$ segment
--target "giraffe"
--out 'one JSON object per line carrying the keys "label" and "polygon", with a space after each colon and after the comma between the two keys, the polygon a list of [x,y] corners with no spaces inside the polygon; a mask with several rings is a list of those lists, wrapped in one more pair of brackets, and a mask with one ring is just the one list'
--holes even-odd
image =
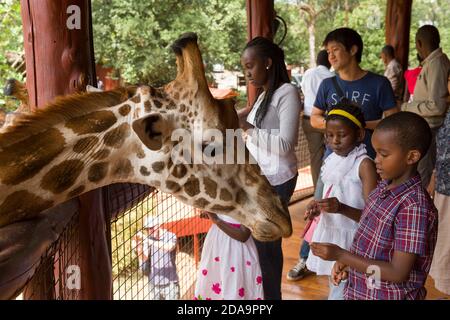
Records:
{"label": "giraffe", "polygon": [[[171,140],[171,133],[180,128],[190,132],[196,127],[203,129],[216,129],[223,133],[227,129],[237,129],[238,120],[236,112],[232,104],[214,99],[208,89],[196,34],[188,33],[175,41],[172,48],[176,55],[177,65],[177,76],[172,82],[157,88],[149,86],[123,87],[110,91],[77,94],[60,98],[33,113],[22,115],[10,126],[0,133],[0,227],[14,222],[32,218],[40,212],[83,193],[112,183],[127,182],[146,184],[171,194],[184,203],[200,209],[231,216],[250,228],[255,238],[264,241],[290,236],[292,232],[291,221],[288,212],[256,164],[251,164],[247,149],[245,162],[229,164],[184,163],[178,160],[183,157],[183,149],[174,152],[181,141]],[[219,148],[225,155],[230,151],[225,140],[218,139]],[[193,145],[208,146],[209,141],[194,136]]]}

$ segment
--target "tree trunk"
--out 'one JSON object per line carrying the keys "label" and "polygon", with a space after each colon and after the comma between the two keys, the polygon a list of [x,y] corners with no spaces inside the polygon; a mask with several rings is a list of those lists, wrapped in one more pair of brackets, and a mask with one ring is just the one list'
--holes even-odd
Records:
{"label": "tree trunk", "polygon": [[[90,0],[21,0],[21,8],[23,24],[27,77],[27,86],[29,95],[30,107],[34,109],[41,107],[52,100],[57,96],[64,95],[84,90],[87,83],[96,86],[90,8]],[[105,223],[110,223],[104,219],[100,190],[95,190],[83,196],[80,202],[80,257],[81,286],[80,299],[111,299],[111,265],[107,243],[111,239],[105,233]],[[44,295],[41,290],[28,287],[26,292],[36,292],[40,293],[35,299],[45,299],[49,297]],[[40,277],[52,281],[52,274]],[[66,277],[65,270],[59,275]],[[52,267],[46,272],[53,272]],[[36,285],[32,281],[31,286]]]}
{"label": "tree trunk", "polygon": [[386,43],[392,45],[395,50],[395,57],[402,65],[404,70],[406,70],[408,66],[409,43],[409,39],[411,20],[412,0],[388,0],[387,2],[385,36]]}

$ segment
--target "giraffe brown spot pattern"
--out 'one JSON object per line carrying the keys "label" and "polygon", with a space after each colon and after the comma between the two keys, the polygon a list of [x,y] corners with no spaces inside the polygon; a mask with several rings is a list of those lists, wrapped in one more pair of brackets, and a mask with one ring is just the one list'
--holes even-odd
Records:
{"label": "giraffe brown spot pattern", "polygon": [[248,198],[247,194],[243,189],[239,189],[239,190],[236,195],[236,201],[239,205],[243,206],[248,200]]}
{"label": "giraffe brown spot pattern", "polygon": [[111,152],[107,149],[102,149],[92,155],[92,159],[97,160],[102,160],[108,157],[110,153]]}
{"label": "giraffe brown spot pattern", "polygon": [[140,173],[144,176],[149,176],[150,174],[150,172],[147,167],[143,166],[141,166],[140,169]]}
{"label": "giraffe brown spot pattern", "polygon": [[83,138],[81,139],[76,142],[73,148],[73,151],[77,153],[83,154],[91,150],[94,146],[98,144],[99,140],[99,138],[94,136],[90,137]]}
{"label": "giraffe brown spot pattern", "polygon": [[127,177],[133,173],[133,168],[129,159],[120,159],[120,160],[116,162],[113,166],[112,170],[112,174],[117,177],[121,177],[123,178]]}
{"label": "giraffe brown spot pattern", "polygon": [[125,140],[129,137],[131,133],[130,126],[128,123],[124,123],[122,124],[116,128],[106,133],[103,140],[104,140],[104,144],[110,147],[117,148],[121,148]]}
{"label": "giraffe brown spot pattern", "polygon": [[207,199],[201,198],[196,200],[195,199],[194,205],[195,207],[203,209],[207,206],[209,205],[209,201],[205,200]]}
{"label": "giraffe brown spot pattern", "polygon": [[219,205],[215,205],[211,207],[210,210],[214,212],[228,212],[226,213],[233,211],[235,208],[232,206],[225,206]]}
{"label": "giraffe brown spot pattern", "polygon": [[31,218],[37,216],[40,212],[49,208],[53,205],[53,201],[44,199],[25,190],[19,190],[21,191],[16,191],[6,197],[6,198],[0,206],[0,227],[7,224],[17,221],[23,220],[26,218]]}
{"label": "giraffe brown spot pattern", "polygon": [[151,104],[149,100],[146,100],[144,103],[144,108],[146,112],[150,112],[151,110]]}
{"label": "giraffe brown spot pattern", "polygon": [[79,135],[93,133],[98,133],[106,131],[109,128],[116,123],[117,120],[116,117],[112,111],[97,111],[78,117],[67,120],[66,127],[70,128],[74,132]]}
{"label": "giraffe brown spot pattern", "polygon": [[221,189],[220,194],[220,199],[224,201],[231,201],[232,199],[232,194],[226,189]]}
{"label": "giraffe brown spot pattern", "polygon": [[179,179],[185,176],[187,172],[187,169],[185,165],[181,164],[176,164],[178,165],[175,165],[173,170],[172,173],[172,174],[174,177]]}
{"label": "giraffe brown spot pattern", "polygon": [[158,161],[160,162],[156,162],[152,164],[152,168],[156,173],[160,173],[164,168],[165,166],[164,162]]}
{"label": "giraffe brown spot pattern", "polygon": [[154,99],[156,100],[153,100],[153,102],[156,108],[161,108],[162,107],[162,103],[158,100]]}
{"label": "giraffe brown spot pattern", "polygon": [[140,94],[138,94],[136,95],[130,99],[131,101],[135,103],[139,103],[141,102],[141,98]]}
{"label": "giraffe brown spot pattern", "polygon": [[63,151],[65,141],[60,131],[55,129],[50,129],[13,144],[0,151],[0,180],[3,184],[10,185],[16,185],[33,177],[44,167],[50,163],[53,159]]}
{"label": "giraffe brown spot pattern", "polygon": [[177,182],[169,180],[167,180],[166,183],[166,187],[173,192],[176,192],[180,190],[181,188],[181,187]]}
{"label": "giraffe brown spot pattern", "polygon": [[105,178],[107,174],[109,163],[107,162],[98,162],[100,163],[95,163],[91,165],[88,171],[88,177],[89,181],[97,183]]}
{"label": "giraffe brown spot pattern", "polygon": [[195,176],[191,175],[187,181],[184,186],[184,190],[188,196],[192,197],[200,193],[200,185],[199,181]]}
{"label": "giraffe brown spot pattern", "polygon": [[119,109],[119,113],[123,116],[124,116],[128,115],[131,110],[131,106],[128,104],[126,104],[122,106]]}
{"label": "giraffe brown spot pattern", "polygon": [[213,199],[215,199],[217,196],[217,183],[211,179],[207,177],[205,177],[203,181],[204,182],[205,190],[206,194],[207,194]]}
{"label": "giraffe brown spot pattern", "polygon": [[78,177],[82,171],[84,167],[84,162],[80,160],[66,160],[55,166],[48,172],[44,176],[40,184],[43,189],[53,192],[54,194],[58,194],[63,192],[72,187]]}

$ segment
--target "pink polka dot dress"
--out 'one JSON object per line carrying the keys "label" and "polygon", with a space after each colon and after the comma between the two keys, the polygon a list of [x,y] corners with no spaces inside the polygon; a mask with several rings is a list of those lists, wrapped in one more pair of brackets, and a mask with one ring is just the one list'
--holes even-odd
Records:
{"label": "pink polka dot dress", "polygon": [[[257,251],[253,238],[251,237],[244,243],[230,237],[213,224],[208,233],[205,240],[198,272],[194,299],[199,300],[259,300],[264,298],[261,271],[259,263]],[[230,217],[222,215],[217,215],[221,219],[235,227],[239,227],[238,222]]]}

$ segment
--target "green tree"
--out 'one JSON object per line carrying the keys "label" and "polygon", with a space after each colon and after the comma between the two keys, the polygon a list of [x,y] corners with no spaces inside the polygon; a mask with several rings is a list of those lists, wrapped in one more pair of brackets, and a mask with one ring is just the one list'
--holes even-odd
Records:
{"label": "green tree", "polygon": [[[20,81],[24,81],[24,73],[21,71],[24,69],[23,52],[23,35],[20,11],[20,2],[16,0],[6,0],[0,2],[0,88],[3,88],[7,79],[14,78]],[[16,109],[19,103],[2,95],[2,90],[0,90],[0,107],[10,111]]]}
{"label": "green tree", "polygon": [[225,1],[215,0],[208,1],[196,0],[177,1],[179,0],[151,1],[132,0],[128,1],[118,0],[93,0],[93,11],[94,39],[97,62],[114,67],[120,70],[121,74],[127,81],[135,83],[141,82],[159,85],[172,79],[175,75],[175,67],[174,56],[171,52],[170,45],[181,33],[193,31],[198,34],[203,55],[208,70],[211,70],[212,64],[221,63],[231,70],[239,67],[240,53],[245,42],[246,32],[246,23],[245,2],[240,0]]}

